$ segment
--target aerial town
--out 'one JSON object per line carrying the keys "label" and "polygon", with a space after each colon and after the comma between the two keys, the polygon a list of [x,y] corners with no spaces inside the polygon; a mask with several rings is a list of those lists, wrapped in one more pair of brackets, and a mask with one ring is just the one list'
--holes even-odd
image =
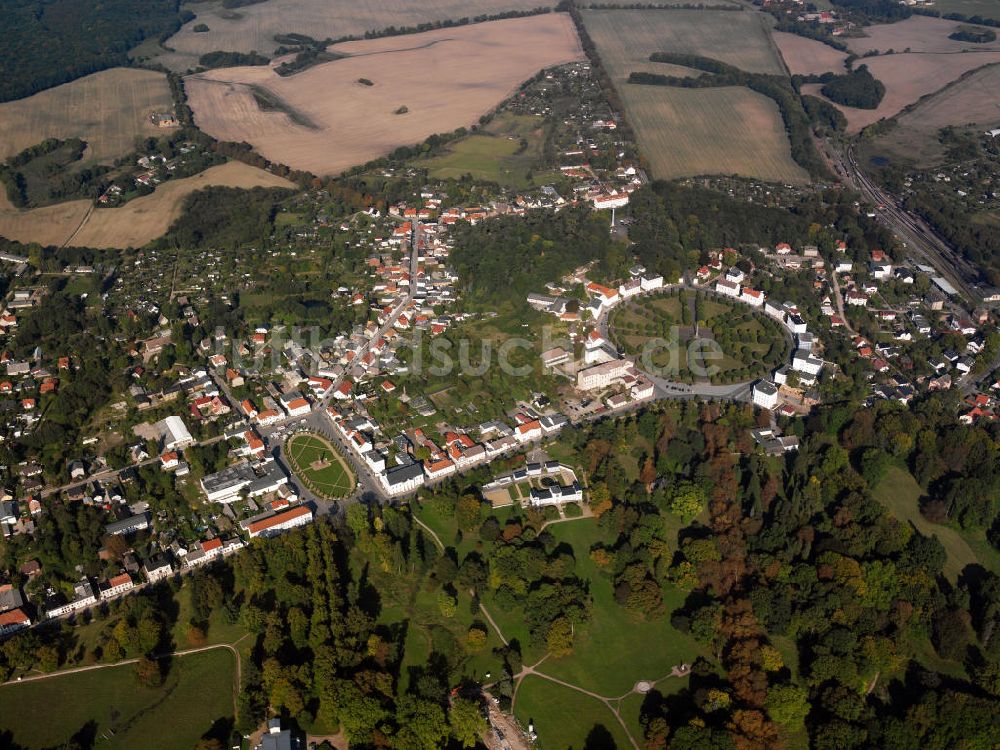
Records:
{"label": "aerial town", "polygon": [[[144,9],[146,28],[135,28],[133,0],[86,13],[120,59],[51,26],[63,0],[42,14],[16,16],[18,53],[1,50],[0,131],[0,222],[0,746],[21,750],[139,746],[167,750],[345,750],[351,748],[833,748],[990,747],[1000,733],[1000,418],[1000,261],[995,254],[1000,122],[985,101],[997,74],[995,20],[972,1],[860,2],[636,6],[481,2],[453,18],[386,8],[308,10],[313,0],[268,0]],[[31,23],[53,46],[29,65]]]}

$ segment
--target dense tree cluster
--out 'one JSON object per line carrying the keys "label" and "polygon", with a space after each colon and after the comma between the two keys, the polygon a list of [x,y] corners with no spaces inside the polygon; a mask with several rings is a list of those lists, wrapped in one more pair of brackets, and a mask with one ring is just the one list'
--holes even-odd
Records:
{"label": "dense tree cluster", "polygon": [[885,86],[871,74],[866,65],[861,65],[848,73],[834,76],[829,81],[825,82],[821,90],[824,96],[836,103],[846,106],[864,109],[876,109],[884,97],[885,91]]}
{"label": "dense tree cluster", "polygon": [[817,245],[823,253],[829,253],[837,240],[845,240],[851,253],[860,259],[873,247],[892,248],[894,242],[891,236],[872,221],[866,221],[853,204],[854,196],[845,191],[820,191],[785,209],[763,207],[730,198],[716,191],[664,182],[658,182],[632,193],[629,207],[632,220],[628,236],[635,243],[632,248],[647,269],[663,274],[665,279],[676,279],[683,270],[696,268],[707,260],[707,252],[713,249],[745,246],[771,248],[780,242]]}
{"label": "dense tree cluster", "polygon": [[179,0],[147,0],[139,4],[131,0],[107,0],[98,4],[85,0],[4,0],[1,7],[5,23],[5,39],[0,52],[0,102],[20,98],[103,69],[128,64],[128,51],[146,39],[167,37],[193,16],[189,11],[179,12]]}
{"label": "dense tree cluster", "polygon": [[613,279],[619,276],[627,262],[625,249],[610,238],[606,218],[582,206],[563,209],[559,212],[535,211],[516,217],[503,217],[476,225],[457,225],[453,232],[455,247],[450,259],[458,274],[470,304],[492,304],[505,303],[524,306],[527,293],[542,291],[546,282],[557,279],[577,267],[592,261],[598,261],[598,275]]}

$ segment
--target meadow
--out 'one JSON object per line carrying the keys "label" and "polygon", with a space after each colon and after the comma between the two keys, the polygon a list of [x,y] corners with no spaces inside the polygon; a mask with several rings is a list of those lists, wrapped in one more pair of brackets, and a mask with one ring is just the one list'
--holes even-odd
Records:
{"label": "meadow", "polygon": [[233,713],[235,657],[228,650],[219,649],[172,659],[164,684],[157,688],[144,687],[137,682],[132,664],[106,668],[30,682],[0,685],[0,727],[9,732],[11,741],[29,750],[61,746],[77,734],[82,741],[79,746],[88,747],[95,745],[108,750],[129,750],[140,747],[144,750],[188,750],[219,720],[228,721]]}
{"label": "meadow", "polygon": [[886,507],[888,511],[902,521],[912,526],[924,536],[936,536],[948,554],[943,573],[953,582],[967,565],[981,565],[996,572],[1000,572],[1000,554],[983,537],[982,533],[977,534],[930,522],[919,512],[919,500],[925,493],[909,471],[902,467],[892,466],[875,490],[874,497]]}
{"label": "meadow", "polygon": [[791,150],[779,110],[771,99],[742,87],[690,89],[627,84],[628,75],[635,70],[673,75],[695,75],[691,69],[648,61],[651,53],[664,51],[695,54],[714,58],[751,72],[784,74],[784,63],[770,36],[772,20],[765,14],[749,11],[643,10],[585,10],[582,18],[619,93],[653,176],[664,179],[711,174],[739,175],[777,182],[801,184],[808,181],[808,173],[791,159]]}
{"label": "meadow", "polygon": [[[461,139],[449,145],[445,153],[415,162],[414,166],[427,169],[431,179],[458,179],[468,174],[477,180],[490,181],[517,189],[525,188],[532,184],[531,171],[541,158],[544,141],[544,122],[542,117],[512,115],[504,113],[498,116],[478,132]],[[526,144],[523,149],[521,145],[522,138]]]}
{"label": "meadow", "polygon": [[136,138],[163,133],[149,121],[149,115],[155,111],[172,111],[173,105],[165,74],[147,70],[113,68],[41,92],[27,98],[0,104],[0,159],[5,159],[48,138],[80,138],[89,144],[83,158],[83,163],[108,163],[134,149]]}
{"label": "meadow", "polygon": [[331,442],[324,437],[313,433],[298,433],[289,438],[284,449],[284,455],[288,458],[297,477],[303,481],[310,490],[322,499],[336,499],[347,495],[354,489],[355,479],[346,462]]}
{"label": "meadow", "polygon": [[[619,722],[607,707],[596,699],[572,689],[555,684],[535,676],[527,676],[518,690],[514,713],[523,727],[531,724],[538,736],[536,746],[541,750],[561,750],[565,748],[616,748],[623,750],[631,745]],[[640,732],[636,740],[643,738]],[[609,738],[613,744],[606,743]]]}
{"label": "meadow", "polygon": [[154,193],[133,200],[120,207],[96,209],[89,200],[78,200],[30,210],[19,210],[11,205],[4,194],[0,194],[0,236],[25,243],[34,242],[45,245],[69,245],[102,248],[140,247],[164,234],[181,214],[184,200],[189,194],[210,186],[226,186],[242,188],[265,187],[293,187],[293,183],[263,170],[235,161],[213,167],[195,176],[168,181],[157,187]]}
{"label": "meadow", "polygon": [[[217,50],[244,52],[256,51],[270,56],[279,45],[273,37],[277,34],[299,33],[320,40],[350,35],[361,36],[366,32],[391,27],[412,27],[424,22],[444,21],[514,10],[524,11],[555,4],[529,0],[424,0],[418,3],[395,0],[270,0],[234,9],[225,8],[220,0],[213,0],[188,6],[197,16],[162,45],[146,44],[133,53],[150,56],[178,73],[197,67],[199,56]],[[208,32],[195,32],[194,27],[200,24],[209,26]]]}
{"label": "meadow", "polygon": [[469,126],[508,96],[519,84],[544,68],[583,57],[573,24],[566,14],[550,14],[471,25],[407,36],[338,44],[329,49],[347,57],[313,67],[290,77],[280,77],[266,66],[217,69],[186,78],[190,104],[199,127],[220,140],[246,141],[271,160],[321,174],[334,174],[388,153],[398,146],[419,143],[431,135]]}

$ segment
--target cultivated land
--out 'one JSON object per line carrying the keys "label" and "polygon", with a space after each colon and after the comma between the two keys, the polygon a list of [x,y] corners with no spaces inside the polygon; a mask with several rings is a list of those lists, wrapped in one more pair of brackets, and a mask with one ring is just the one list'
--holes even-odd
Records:
{"label": "cultivated land", "polygon": [[89,200],[72,201],[36,209],[20,210],[11,206],[5,194],[0,194],[0,236],[26,243],[35,242],[45,245],[71,245],[101,248],[139,247],[162,235],[181,214],[184,199],[192,193],[210,186],[225,186],[242,188],[265,187],[294,187],[293,183],[263,170],[235,161],[210,168],[195,176],[168,181],[157,187],[153,194],[135,199],[118,208],[96,209]]}
{"label": "cultivated land", "polygon": [[[856,132],[880,119],[892,117],[924,96],[940,90],[966,73],[982,66],[1000,62],[1000,50],[977,53],[936,54],[926,53],[897,54],[868,58],[863,61],[875,77],[885,85],[886,93],[878,108],[872,110],[858,109],[837,105],[848,119],[848,132]],[[820,84],[805,84],[802,91],[822,97]]]}
{"label": "cultivated land", "polygon": [[897,126],[872,142],[867,150],[874,154],[882,154],[912,162],[920,166],[931,166],[944,158],[944,148],[939,142],[938,131],[945,126],[973,124],[981,128],[994,127],[1000,123],[1000,100],[995,93],[1000,90],[1000,65],[992,65],[976,71],[921,102],[911,110],[897,117]]}
{"label": "cultivated land", "polygon": [[0,159],[5,159],[48,138],[66,138],[77,137],[87,142],[88,148],[83,157],[85,162],[108,163],[132,150],[137,138],[164,132],[150,122],[149,115],[155,111],[172,111],[173,105],[165,74],[145,70],[116,68],[97,73],[41,92],[27,98],[0,104]]}
{"label": "cultivated land", "polygon": [[284,447],[284,454],[289,460],[296,475],[315,494],[321,499],[335,499],[348,495],[355,487],[355,477],[341,455],[328,439],[313,433],[301,433],[291,436]]}
{"label": "cultivated land", "polygon": [[[421,34],[336,45],[330,49],[350,57],[317,66],[283,79],[266,66],[219,69],[187,78],[187,92],[199,127],[220,140],[247,141],[268,159],[321,174],[337,173],[385,154],[399,146],[417,143],[434,134],[470,125],[542,68],[583,58],[569,15],[560,13],[438,30]],[[257,102],[265,100],[270,111],[263,111]],[[363,78],[375,83],[371,87],[358,82]],[[395,114],[404,105],[408,113]]]}
{"label": "cultivated land", "polygon": [[[173,53],[157,46],[147,45],[138,49],[137,54],[155,54],[155,59],[173,70],[181,72],[197,67],[200,55],[217,50],[244,52],[256,51],[270,56],[279,45],[274,39],[275,34],[299,33],[318,40],[341,38],[348,35],[361,36],[366,32],[391,27],[412,27],[425,22],[454,20],[515,10],[523,11],[556,4],[529,0],[422,0],[418,3],[401,0],[269,0],[236,9],[226,9],[218,1],[193,4],[190,8],[198,16],[164,43]],[[202,22],[209,27],[209,32],[193,32],[194,27]]]}
{"label": "cultivated land", "polygon": [[689,53],[715,58],[749,71],[779,74],[785,71],[782,59],[769,37],[771,18],[758,12],[671,10],[584,10],[584,22],[621,96],[653,177],[665,179],[706,174],[734,174],[777,182],[806,183],[809,175],[793,161],[778,107],[768,98],[744,88],[690,89],[627,84],[628,75],[635,70],[675,75],[692,74],[689,68],[649,62],[650,54],[661,51]]}
{"label": "cultivated land", "polygon": [[582,14],[587,29],[597,47],[603,63],[615,81],[626,79],[631,71],[640,70],[669,73],[662,64],[650,63],[649,56],[655,52],[689,53],[713,58],[750,72],[780,74],[785,72],[782,60],[769,35],[773,20],[766,14],[749,11],[647,10],[584,10]]}
{"label": "cultivated land", "polygon": [[808,174],[792,160],[790,148],[778,108],[771,99],[743,87],[692,89],[626,84],[621,90],[626,109],[637,134],[637,140],[655,178],[666,179],[707,174],[739,175],[777,182],[798,184],[808,182]]}
{"label": "cultivated land", "polygon": [[9,732],[14,745],[31,750],[60,746],[93,723],[97,746],[111,750],[179,750],[193,747],[217,720],[232,717],[235,657],[229,650],[220,649],[172,659],[165,683],[157,689],[138,685],[132,664],[0,687],[0,727]]}
{"label": "cultivated land", "polygon": [[787,32],[774,31],[772,35],[791,74],[798,75],[822,74],[826,72],[834,72],[839,73],[844,71],[844,64],[847,54],[818,41]]}
{"label": "cultivated land", "polygon": [[[865,37],[844,38],[851,51],[861,55],[872,50],[883,52],[890,50],[902,52],[908,48],[912,52],[950,53],[965,50],[1000,50],[1000,38],[993,42],[982,44],[951,40],[948,36],[961,26],[970,25],[959,22],[922,16],[913,16],[905,20],[891,24],[881,24],[865,27]],[[989,27],[976,27],[986,29]]]}

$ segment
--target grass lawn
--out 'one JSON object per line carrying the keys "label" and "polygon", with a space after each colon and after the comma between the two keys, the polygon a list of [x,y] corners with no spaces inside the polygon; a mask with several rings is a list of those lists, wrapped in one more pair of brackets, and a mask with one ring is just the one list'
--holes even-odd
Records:
{"label": "grass lawn", "polygon": [[[640,680],[657,680],[669,673],[674,665],[692,661],[702,650],[691,637],[671,627],[668,614],[654,621],[636,621],[614,600],[611,580],[598,570],[589,557],[590,546],[601,539],[595,521],[581,520],[573,523],[555,524],[548,529],[558,541],[572,544],[576,556],[578,576],[590,580],[594,603],[591,621],[579,629],[573,655],[559,660],[547,659],[540,671],[609,697],[622,696]],[[681,605],[684,595],[679,591],[669,591],[665,601],[668,611]]]}
{"label": "grass lawn", "polygon": [[[601,702],[579,692],[533,676],[527,676],[520,686],[515,705],[515,714],[524,727],[532,723],[538,736],[536,746],[542,750],[563,750],[567,748],[602,747],[615,747],[621,750],[632,747],[617,719]],[[598,737],[606,738],[610,735],[614,745],[596,741]]]}
{"label": "grass lawn", "polygon": [[[541,117],[501,114],[481,132],[467,136],[450,145],[446,153],[418,162],[418,166],[428,169],[429,177],[437,179],[458,179],[470,173],[475,179],[495,182],[499,184],[516,188],[524,188],[534,183],[528,176],[541,157],[544,136]],[[527,145],[522,149],[522,139]]]}
{"label": "grass lawn", "polygon": [[129,750],[190,750],[217,720],[231,718],[235,659],[229,651],[222,649],[174,659],[164,685],[158,688],[141,687],[137,682],[131,665],[62,676],[40,681],[0,687],[0,727],[10,732],[13,743],[32,749],[61,745],[82,730],[86,732],[89,724],[96,736],[94,744],[103,748]]}
{"label": "grass lawn", "polygon": [[975,553],[961,533],[955,529],[930,522],[920,514],[918,501],[923,491],[912,475],[906,470],[900,467],[892,466],[875,490],[873,494],[891,513],[901,520],[911,524],[922,534],[928,536],[937,536],[947,552],[947,558],[944,568],[944,573],[951,581],[955,581],[963,568],[967,565],[981,563]]}
{"label": "grass lawn", "polygon": [[315,494],[324,499],[337,499],[350,493],[354,488],[356,479],[345,461],[334,446],[324,437],[311,433],[299,433],[290,437],[285,446],[285,454],[289,459],[295,473]]}

